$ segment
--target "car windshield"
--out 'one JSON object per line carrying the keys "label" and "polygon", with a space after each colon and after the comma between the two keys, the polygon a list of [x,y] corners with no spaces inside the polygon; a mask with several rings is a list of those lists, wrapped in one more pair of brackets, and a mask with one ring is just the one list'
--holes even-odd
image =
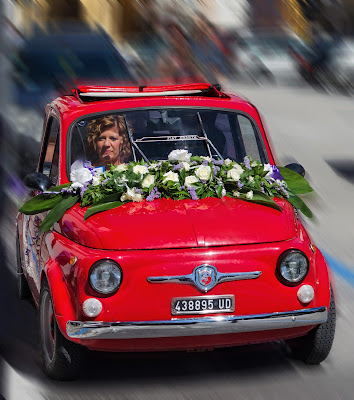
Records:
{"label": "car windshield", "polygon": [[[177,149],[185,149],[194,156],[206,156],[224,159],[228,158],[240,162],[249,154],[253,159],[267,164],[268,158],[262,138],[253,120],[245,114],[222,110],[198,109],[185,109],[165,108],[163,109],[142,109],[115,114],[104,115],[109,118],[119,117],[124,125],[130,149],[129,158],[124,160],[126,162],[144,159],[148,161],[167,160],[170,152]],[[102,127],[102,116],[81,119],[72,128],[68,141],[68,166],[72,165],[75,160],[87,160],[97,165],[94,159],[98,148],[95,144],[99,136],[103,131]]]}

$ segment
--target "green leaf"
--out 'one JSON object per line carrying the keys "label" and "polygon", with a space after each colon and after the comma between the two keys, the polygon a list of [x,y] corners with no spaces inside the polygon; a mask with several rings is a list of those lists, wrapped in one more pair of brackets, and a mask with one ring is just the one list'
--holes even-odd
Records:
{"label": "green leaf", "polygon": [[62,201],[58,202],[52,209],[48,214],[40,225],[39,230],[39,234],[41,234],[46,231],[50,229],[54,224],[54,223],[59,221],[68,209],[70,209],[79,199],[79,195],[74,195],[76,196],[69,196],[62,199]]}
{"label": "green leaf", "polygon": [[94,205],[98,205],[107,203],[111,202],[116,201],[121,197],[121,194],[117,192],[114,193],[109,195],[108,195],[94,203]]}
{"label": "green leaf", "polygon": [[47,195],[43,194],[39,194],[32,198],[24,204],[19,210],[22,213],[28,215],[32,215],[47,211],[52,209],[56,204],[60,202],[63,198],[62,194],[55,194]]}
{"label": "green leaf", "polygon": [[216,189],[216,193],[219,198],[223,197],[222,196],[222,192],[223,188],[220,184]]}
{"label": "green leaf", "polygon": [[96,204],[89,207],[86,212],[84,216],[84,220],[97,213],[109,210],[115,208],[127,203],[119,201],[113,201],[115,202],[110,202],[102,204]]}
{"label": "green leaf", "polygon": [[302,212],[306,217],[311,218],[313,217],[313,213],[312,212],[304,202],[298,196],[290,194],[290,196],[288,200],[291,204]]}
{"label": "green leaf", "polygon": [[254,190],[253,191],[253,196],[251,200],[249,200],[249,201],[266,206],[273,208],[279,211],[282,211],[282,209],[272,198],[261,192]]}
{"label": "green leaf", "polygon": [[289,188],[293,193],[298,194],[304,194],[313,191],[312,187],[309,184],[300,174],[285,167],[279,167],[280,174],[282,175]]}
{"label": "green leaf", "polygon": [[72,184],[70,183],[67,183],[53,187],[50,188],[49,191],[59,191],[64,188],[68,187]]}

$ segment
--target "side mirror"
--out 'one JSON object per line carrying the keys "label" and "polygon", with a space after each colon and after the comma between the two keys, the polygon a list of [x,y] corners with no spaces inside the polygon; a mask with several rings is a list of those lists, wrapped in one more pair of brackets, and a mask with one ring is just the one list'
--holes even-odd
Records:
{"label": "side mirror", "polygon": [[40,191],[45,191],[49,189],[52,185],[52,183],[49,177],[41,173],[37,172],[33,172],[25,176],[24,181],[25,186],[29,189],[31,190]]}
{"label": "side mirror", "polygon": [[303,178],[305,175],[305,170],[302,165],[301,165],[297,163],[291,163],[285,166],[285,167],[294,171],[301,175]]}

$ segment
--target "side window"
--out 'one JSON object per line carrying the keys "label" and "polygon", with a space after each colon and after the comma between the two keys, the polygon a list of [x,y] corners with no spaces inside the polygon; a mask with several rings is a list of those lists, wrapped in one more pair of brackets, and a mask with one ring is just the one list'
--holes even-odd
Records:
{"label": "side window", "polygon": [[46,147],[44,158],[42,161],[40,171],[41,172],[49,177],[54,184],[58,182],[59,166],[59,123],[56,119],[52,118],[48,124],[45,143]]}
{"label": "side window", "polygon": [[250,119],[242,115],[238,115],[238,120],[241,133],[245,150],[246,155],[251,156],[254,160],[263,161],[264,159],[264,155],[259,142],[258,135]]}

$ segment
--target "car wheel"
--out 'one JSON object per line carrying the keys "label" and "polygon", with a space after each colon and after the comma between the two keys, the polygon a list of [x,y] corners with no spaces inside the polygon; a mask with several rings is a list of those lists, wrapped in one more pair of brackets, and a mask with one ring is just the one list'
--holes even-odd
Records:
{"label": "car wheel", "polygon": [[52,300],[48,283],[45,281],[42,286],[39,303],[39,331],[41,356],[44,372],[51,378],[59,380],[73,380],[77,378],[79,374],[81,363],[81,359],[82,347],[66,339],[61,333],[58,327],[53,309]]}
{"label": "car wheel", "polygon": [[319,364],[326,359],[329,354],[333,343],[336,323],[336,315],[335,302],[332,290],[331,291],[331,298],[327,321],[319,325],[308,333],[306,336],[300,338],[289,340],[288,344],[294,356],[309,365],[315,365]]}
{"label": "car wheel", "polygon": [[17,295],[19,299],[25,299],[30,297],[31,292],[27,281],[25,276],[23,272],[22,263],[21,253],[19,239],[19,235],[17,231],[16,238],[16,248],[17,270]]}

